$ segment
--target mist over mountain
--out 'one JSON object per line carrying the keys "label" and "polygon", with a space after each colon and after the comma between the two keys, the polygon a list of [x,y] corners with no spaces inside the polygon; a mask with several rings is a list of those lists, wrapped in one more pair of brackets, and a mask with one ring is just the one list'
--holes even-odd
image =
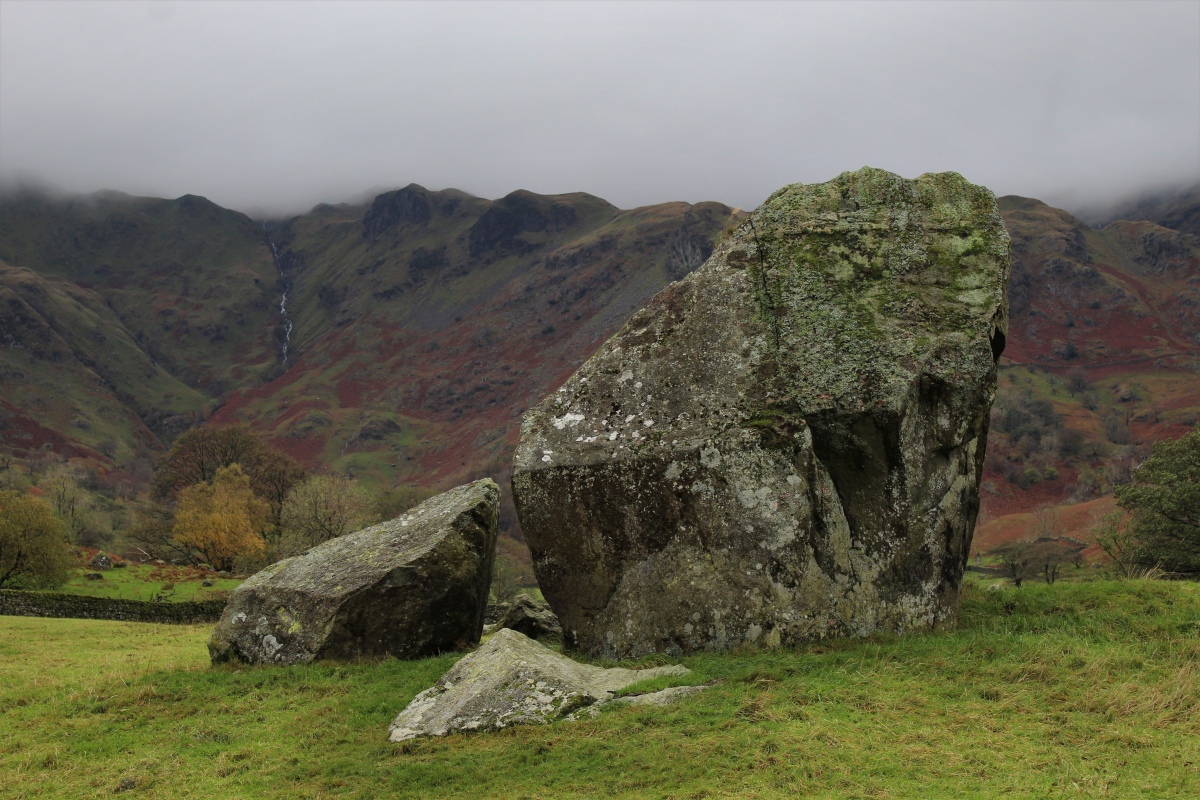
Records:
{"label": "mist over mountain", "polygon": [[1089,206],[1077,212],[1078,216],[1094,227],[1101,227],[1117,220],[1145,220],[1154,222],[1165,227],[1200,236],[1200,181],[1193,183],[1150,188],[1121,198],[1116,201]]}
{"label": "mist over mountain", "polygon": [[38,177],[78,193],[113,187],[137,195],[174,197],[192,193],[257,217],[302,214],[321,202],[360,202],[363,187],[399,188],[411,181],[495,199],[519,188],[548,196],[585,188],[623,208],[716,198],[735,207],[753,208],[785,182],[816,183],[868,163],[904,175],[953,170],[997,193],[1039,197],[1058,207],[1080,209],[1200,176],[1200,7],[1193,3],[699,3],[695,4],[307,3],[301,15],[283,3],[92,4],[6,3],[0,9],[0,177],[10,181]]}

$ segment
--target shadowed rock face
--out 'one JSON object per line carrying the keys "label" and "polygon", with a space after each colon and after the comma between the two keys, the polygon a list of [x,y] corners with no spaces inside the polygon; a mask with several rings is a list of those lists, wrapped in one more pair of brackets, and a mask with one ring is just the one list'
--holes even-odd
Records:
{"label": "shadowed rock face", "polygon": [[496,629],[509,629],[535,640],[545,637],[561,637],[561,627],[557,619],[546,605],[535,600],[525,593],[520,593],[513,600],[497,624]]}
{"label": "shadowed rock face", "polygon": [[565,643],[590,655],[616,657],[729,648],[743,642],[774,647],[829,636],[928,628],[953,619],[978,507],[978,488],[998,359],[1006,338],[1009,241],[991,193],[949,172],[911,180],[866,167],[822,185],[790,185],[772,195],[695,273],[663,290],[565,384],[526,415],[514,463],[513,489],[541,588],[563,626]]}
{"label": "shadowed rock face", "polygon": [[469,647],[479,642],[489,589],[497,526],[499,489],[491,479],[484,479],[435,496],[398,518],[324,543],[301,555],[277,563],[250,578],[232,593],[208,646],[214,663],[234,659],[251,663],[303,663],[318,659],[348,659],[384,656],[419,658]]}
{"label": "shadowed rock face", "polygon": [[363,239],[375,239],[391,229],[401,225],[418,225],[428,222],[432,217],[432,206],[426,189],[414,183],[402,189],[378,195],[365,215],[363,221]]}

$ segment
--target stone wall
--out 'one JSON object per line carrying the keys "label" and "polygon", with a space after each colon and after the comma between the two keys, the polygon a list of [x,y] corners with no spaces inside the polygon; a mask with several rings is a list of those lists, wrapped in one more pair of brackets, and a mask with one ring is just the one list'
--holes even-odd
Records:
{"label": "stone wall", "polygon": [[182,602],[154,602],[73,595],[72,594],[13,590],[0,590],[0,615],[98,619],[122,621],[185,624],[217,622],[225,606],[225,600]]}

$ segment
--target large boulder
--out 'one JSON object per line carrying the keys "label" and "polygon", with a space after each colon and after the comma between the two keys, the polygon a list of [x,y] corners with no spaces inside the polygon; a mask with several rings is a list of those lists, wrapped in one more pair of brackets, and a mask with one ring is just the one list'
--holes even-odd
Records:
{"label": "large boulder", "polygon": [[497,532],[499,489],[493,480],[484,479],[433,497],[396,519],[325,542],[299,556],[278,562],[253,576],[233,591],[208,645],[213,663],[234,659],[246,662],[291,664],[316,660],[387,656],[417,658],[470,647],[480,640],[487,601]]}
{"label": "large boulder", "polygon": [[540,587],[564,628],[564,643],[591,655],[611,657],[797,643],[827,636],[928,628],[953,620],[978,508],[978,490],[998,358],[1005,342],[1010,245],[992,193],[950,172],[910,180],[868,167],[823,184],[785,186],[724,239],[701,269],[660,292],[556,392],[526,414],[514,463],[513,489]]}
{"label": "large boulder", "polygon": [[[572,716],[584,710],[592,711],[614,700],[614,693],[637,682],[666,675],[685,675],[690,671],[679,665],[645,669],[603,668],[576,662],[513,630],[503,629],[492,635],[482,647],[460,660],[433,687],[418,694],[390,725],[389,740],[398,742],[423,736],[439,736],[457,732],[498,730],[515,724],[541,724]],[[637,698],[643,704],[658,705],[702,687],[680,687]]]}
{"label": "large boulder", "polygon": [[547,605],[537,601],[525,593],[519,593],[508,606],[504,614],[496,624],[496,629],[511,629],[535,640],[543,637],[556,638],[561,637],[562,632],[560,623]]}

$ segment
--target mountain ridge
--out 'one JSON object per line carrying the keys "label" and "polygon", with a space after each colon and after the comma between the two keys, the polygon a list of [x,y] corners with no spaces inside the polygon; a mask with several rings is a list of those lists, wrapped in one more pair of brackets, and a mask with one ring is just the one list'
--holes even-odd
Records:
{"label": "mountain ridge", "polygon": [[[716,239],[745,213],[719,203],[668,203],[623,210],[584,192],[540,196],[520,189],[495,200],[410,184],[357,204],[319,204],[303,214],[261,222],[191,195],[165,200],[117,194],[55,199],[18,193],[0,196],[0,285],[8,318],[34,320],[20,330],[43,330],[60,355],[43,357],[11,329],[0,357],[6,386],[0,429],[4,449],[28,457],[44,445],[120,469],[135,457],[148,462],[190,424],[246,422],[310,467],[349,473],[379,487],[417,484],[439,488],[486,474],[506,479],[521,413],[560,383],[654,293],[704,262]],[[1103,494],[1146,442],[1181,434],[1197,419],[1196,364],[1200,362],[1200,239],[1152,220],[1116,220],[1101,228],[1032,198],[999,198],[1014,247],[1013,312],[985,479],[984,519]],[[1188,219],[1192,205],[1151,208],[1158,220]],[[285,289],[290,334],[278,309]]]}

